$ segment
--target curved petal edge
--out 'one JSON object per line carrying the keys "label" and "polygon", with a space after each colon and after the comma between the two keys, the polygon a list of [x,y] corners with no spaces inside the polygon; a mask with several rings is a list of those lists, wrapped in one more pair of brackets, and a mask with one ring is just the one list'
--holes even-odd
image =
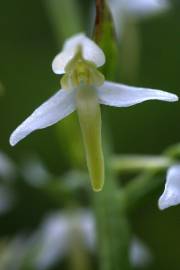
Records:
{"label": "curved petal edge", "polygon": [[65,73],[65,68],[69,61],[74,57],[77,50],[77,46],[78,48],[79,44],[82,48],[83,55],[84,59],[92,62],[96,64],[97,67],[104,65],[105,61],[105,56],[103,52],[99,46],[94,42],[83,34],[84,33],[80,33],[76,35],[75,35],[67,40],[64,45],[63,48],[62,52],[59,53],[54,59],[52,63],[52,68],[54,73],[58,74],[62,74]]}
{"label": "curved petal edge", "polygon": [[38,108],[19,126],[15,130],[10,137],[10,143],[13,147],[15,145],[21,140],[31,133],[36,130],[45,128],[54,124],[67,116],[75,110],[74,91],[60,90],[45,102]]}
{"label": "curved petal edge", "polygon": [[134,105],[149,100],[160,100],[164,101],[173,102],[178,101],[178,99],[177,95],[167,92],[159,90],[145,88],[141,88],[132,86],[105,81],[105,82],[98,90],[99,102],[106,105],[118,107],[126,107]]}
{"label": "curved petal edge", "polygon": [[168,170],[166,179],[165,188],[163,193],[160,197],[158,202],[158,206],[160,210],[163,210],[169,207],[174,206],[180,204],[180,164],[179,164],[171,166]]}

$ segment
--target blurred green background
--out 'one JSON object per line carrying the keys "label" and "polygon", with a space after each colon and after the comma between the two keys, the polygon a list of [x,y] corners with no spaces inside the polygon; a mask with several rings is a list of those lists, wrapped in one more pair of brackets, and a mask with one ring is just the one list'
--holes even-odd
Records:
{"label": "blurred green background", "polygon": [[[0,102],[0,115],[1,131],[0,150],[7,154],[15,163],[18,171],[16,179],[10,186],[15,195],[15,201],[12,209],[0,216],[0,237],[10,239],[23,232],[31,232],[36,229],[46,214],[50,211],[64,207],[74,202],[82,207],[90,206],[90,202],[80,189],[72,198],[69,192],[59,192],[65,194],[59,198],[56,186],[59,186],[59,181],[63,182],[67,171],[73,169],[73,162],[69,162],[69,154],[64,137],[59,135],[66,125],[67,118],[55,126],[36,132],[20,143],[14,148],[10,147],[8,140],[11,133],[34,109],[60,88],[59,79],[51,70],[51,62],[61,47],[65,38],[77,31],[89,32],[91,8],[94,1],[74,0],[74,7],[70,7],[70,13],[68,17],[67,3],[63,6],[64,1],[59,1],[59,13],[62,17],[59,22],[62,26],[62,32],[57,34],[57,30],[54,26],[54,22],[47,1],[34,0],[28,1],[19,0],[5,1],[0,0],[0,81],[1,85]],[[139,86],[168,90],[179,95],[180,87],[180,14],[179,3],[174,2],[172,9],[164,14],[136,22],[139,40],[139,69],[136,77],[130,78],[126,75],[121,74],[122,65],[131,65],[131,59],[119,56],[119,72],[117,80]],[[151,101],[133,107],[119,109],[107,107],[102,108],[104,118],[109,121],[105,123],[113,139],[113,145],[115,153],[160,154],[165,148],[180,141],[180,129],[179,125],[180,107],[179,103],[175,104]],[[157,270],[161,269],[168,270],[180,270],[180,208],[176,207],[160,213],[157,207],[157,201],[162,191],[163,185],[157,190],[149,195],[130,216],[133,233],[139,236],[150,249],[153,255],[153,263],[144,269]],[[48,187],[44,188],[28,185],[20,172],[25,161],[35,156],[40,159],[51,176],[51,180]],[[87,193],[91,192],[89,182],[87,182]],[[62,264],[60,268],[49,268],[52,269],[65,269]],[[69,128],[69,137],[74,136]],[[13,269],[17,268],[2,268],[2,270]],[[65,9],[67,14],[62,16]],[[73,120],[77,122],[76,115]]]}

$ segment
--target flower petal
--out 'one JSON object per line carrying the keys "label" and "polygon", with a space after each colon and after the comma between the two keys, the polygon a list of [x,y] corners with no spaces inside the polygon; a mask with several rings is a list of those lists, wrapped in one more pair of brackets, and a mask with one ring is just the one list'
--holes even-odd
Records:
{"label": "flower petal", "polygon": [[174,166],[170,167],[167,173],[165,188],[164,192],[163,193],[159,199],[158,204],[158,205],[161,211],[171,206],[174,206],[180,203],[180,165],[172,165]]}
{"label": "flower petal", "polygon": [[109,7],[114,23],[116,33],[119,39],[122,37],[122,36],[124,25],[128,17],[135,17],[135,19],[144,18],[160,12],[166,11],[170,6],[168,0],[106,0],[107,4]]}
{"label": "flower petal", "polygon": [[116,34],[119,40],[121,40],[120,39],[122,35],[124,24],[124,17],[126,16],[127,0],[106,0],[107,4],[109,7],[112,17],[114,24]]}
{"label": "flower petal", "polygon": [[141,88],[120,84],[114,83],[106,81],[102,86],[98,88],[99,102],[102,104],[118,107],[126,107],[130,106],[149,100],[161,100],[166,101],[173,102],[178,100],[178,97],[174,94],[173,94],[159,90],[149,89],[145,88]]}
{"label": "flower petal", "polygon": [[13,132],[10,138],[10,144],[13,146],[19,142],[21,140],[34,131],[38,129],[42,129],[49,126],[54,124],[67,116],[75,110],[74,93],[74,91],[60,90],[59,91],[39,107]]}
{"label": "flower petal", "polygon": [[129,257],[131,265],[136,268],[143,268],[152,262],[152,258],[153,259],[149,249],[139,238],[135,237],[134,236],[130,244]]}
{"label": "flower petal", "polygon": [[77,46],[80,45],[82,46],[83,55],[84,59],[92,62],[96,64],[98,66],[96,67],[102,66],[105,62],[105,56],[103,52],[93,41],[88,38],[82,33],[80,33],[68,39],[64,44],[62,52],[57,55],[54,59],[52,64],[52,68],[55,74],[61,74],[65,73],[65,68],[69,61],[74,57],[77,50]]}
{"label": "flower petal", "polygon": [[141,16],[146,16],[154,14],[165,10],[170,6],[167,0],[127,0],[127,10],[130,15]]}
{"label": "flower petal", "polygon": [[42,224],[40,228],[36,233],[35,236],[36,241],[35,244],[39,243],[38,244],[39,248],[37,254],[34,259],[34,265],[36,266],[35,269],[50,269],[55,264],[57,260],[61,260],[67,253],[70,247],[70,243],[69,238],[70,230],[69,221],[67,215],[63,213],[53,212],[47,216]]}

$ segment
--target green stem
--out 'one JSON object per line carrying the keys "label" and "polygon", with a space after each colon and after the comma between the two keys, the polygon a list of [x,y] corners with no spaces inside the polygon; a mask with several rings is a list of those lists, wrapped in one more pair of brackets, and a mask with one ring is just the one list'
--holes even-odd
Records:
{"label": "green stem", "polygon": [[[116,184],[116,179],[107,163],[105,166],[105,174],[106,178],[105,184],[103,190],[99,193],[94,195],[94,202],[96,217],[98,236],[98,248],[100,260],[99,261],[99,270],[117,270],[121,269],[126,270],[130,269],[129,258],[129,245],[130,231],[128,221],[125,214],[122,209],[122,205],[117,202],[117,195],[119,189]],[[110,153],[106,152],[105,155],[107,161]]]}
{"label": "green stem", "polygon": [[137,25],[134,19],[131,18],[131,16],[127,16],[128,18],[125,17],[124,20],[122,29],[123,28],[121,40],[120,55],[121,57],[119,58],[121,69],[121,78],[122,78],[129,83],[134,83],[134,81],[137,81],[139,73],[140,50],[140,38]]}
{"label": "green stem", "polygon": [[[79,228],[73,228],[70,235],[71,239],[70,253],[69,266],[69,270],[91,270],[91,263],[86,247],[83,237],[81,233],[83,232],[79,231]],[[78,242],[78,246],[77,248],[77,244]]]}
{"label": "green stem", "polygon": [[124,188],[123,193],[123,198],[122,200],[122,195],[120,191],[117,197],[117,203],[122,203],[123,200],[124,211],[126,210],[127,212],[131,211],[136,208],[137,208],[137,205],[141,202],[144,197],[157,188],[163,183],[164,180],[161,176],[157,177],[157,173],[162,171],[162,169],[157,169],[156,171],[144,173],[139,176],[132,181]]}
{"label": "green stem", "polygon": [[150,170],[148,171],[159,169],[165,169],[169,167],[169,166],[173,164],[173,162],[172,158],[164,156],[151,156],[145,155],[147,156],[141,155],[114,155],[111,159],[111,167],[113,170],[114,171],[119,173],[123,173],[127,172],[128,173],[137,172],[141,170]]}
{"label": "green stem", "polygon": [[166,149],[164,153],[166,156],[177,159],[178,158],[180,158],[180,143],[178,143],[176,144],[171,146]]}
{"label": "green stem", "polygon": [[[109,158],[111,155],[111,149],[104,149],[105,151],[105,171],[105,184],[103,190],[99,193],[94,195],[94,205],[96,217],[97,231],[99,258],[99,270],[130,270],[129,255],[129,245],[130,231],[128,221],[125,212],[123,212],[123,205],[117,203],[117,196],[119,188],[116,184],[117,182],[109,163]],[[108,78],[112,80],[115,78],[117,69],[117,46],[113,30],[113,26],[112,19],[105,5],[104,1],[97,1],[95,2],[103,5],[97,6],[103,8],[96,13],[98,19],[96,16],[95,32],[95,40],[101,47],[104,51],[109,61],[103,72]],[[105,140],[104,147],[110,146],[110,142]],[[104,135],[108,133],[104,131]],[[100,19],[99,23],[96,22]]]}
{"label": "green stem", "polygon": [[104,9],[105,5],[104,0],[96,0],[96,14],[94,30],[94,40],[98,43],[101,38],[103,30],[104,16]]}
{"label": "green stem", "polygon": [[119,49],[117,45],[117,42],[114,30],[113,20],[105,1],[100,0],[96,0],[96,20],[94,30],[93,38],[97,44],[101,47],[104,52],[106,56],[107,62],[107,64],[102,67],[103,73],[105,77],[112,81],[116,79],[117,72],[117,68],[119,63],[118,54],[119,56]]}

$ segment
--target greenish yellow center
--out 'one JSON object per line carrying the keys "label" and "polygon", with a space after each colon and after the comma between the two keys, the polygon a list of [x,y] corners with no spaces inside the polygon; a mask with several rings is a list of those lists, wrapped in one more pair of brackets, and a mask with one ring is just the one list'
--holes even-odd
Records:
{"label": "greenish yellow center", "polygon": [[104,183],[104,160],[102,148],[101,127],[101,113],[96,88],[100,86],[104,83],[104,77],[97,69],[96,65],[93,63],[84,59],[81,46],[79,46],[76,53],[74,57],[67,65],[65,69],[65,74],[61,80],[61,85],[63,89],[71,90],[75,88],[75,101],[83,139],[85,152],[86,154],[87,165],[92,185],[94,191],[101,191]]}
{"label": "greenish yellow center", "polygon": [[95,86],[101,86],[104,82],[104,77],[102,73],[98,71],[96,65],[92,62],[88,61],[83,58],[82,50],[82,46],[77,46],[77,51],[75,55],[72,60],[68,63],[65,69],[66,74],[62,77],[61,81],[61,85],[63,89],[68,89],[66,90],[77,88],[82,82],[84,85]]}

